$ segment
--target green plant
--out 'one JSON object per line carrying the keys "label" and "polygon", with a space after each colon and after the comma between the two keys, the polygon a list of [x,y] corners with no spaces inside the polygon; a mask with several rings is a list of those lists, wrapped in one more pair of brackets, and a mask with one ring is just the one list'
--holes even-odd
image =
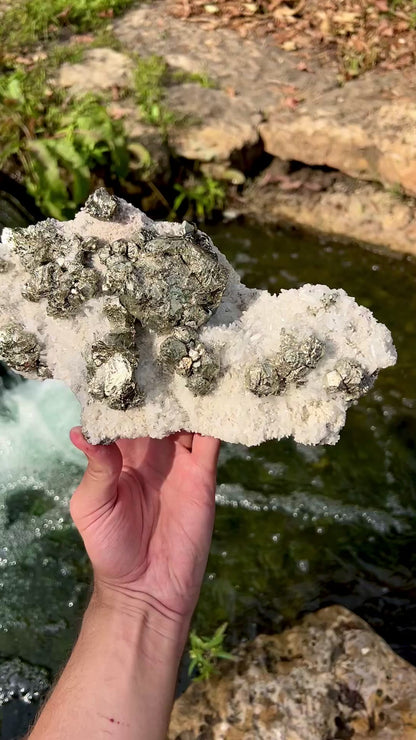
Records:
{"label": "green plant", "polygon": [[70,0],[48,0],[25,0],[20,2],[16,1],[11,7],[3,13],[0,31],[0,46],[3,51],[12,51],[43,42],[60,35],[65,28],[73,32],[84,32],[105,25],[111,17],[119,14],[131,6],[134,0]]}
{"label": "green plant", "polygon": [[226,195],[224,186],[219,182],[210,177],[206,177],[194,184],[190,185],[175,184],[174,188],[178,193],[174,201],[171,215],[172,219],[176,217],[178,211],[185,205],[186,209],[184,214],[184,218],[189,218],[195,215],[198,220],[203,222],[211,217],[216,210],[221,210],[224,206]]}
{"label": "green plant", "polygon": [[168,69],[165,61],[156,55],[150,57],[137,59],[134,75],[135,92],[137,101],[144,120],[149,123],[160,127],[165,128],[174,122],[174,115],[166,109],[163,100],[165,86],[168,80]]}
{"label": "green plant", "polygon": [[47,86],[48,67],[40,65],[30,72],[19,69],[0,79],[0,167],[13,158],[18,160],[24,173],[27,188],[45,214],[60,219],[69,218],[89,194],[93,171],[103,167],[117,177],[125,177],[128,169],[128,150],[122,123],[110,118],[100,97],[90,94],[85,95],[75,100],[66,97],[63,91],[53,91]]}
{"label": "green plant", "polygon": [[125,177],[128,170],[128,155],[126,141],[122,126],[110,118],[100,100],[91,95],[86,95],[76,101],[63,116],[61,124],[52,135],[45,134],[27,143],[27,150],[31,155],[27,183],[29,192],[34,196],[40,208],[56,218],[68,218],[87,197],[90,189],[92,172],[99,167],[109,168],[110,172],[118,177]]}
{"label": "green plant", "polygon": [[186,83],[186,82],[198,84],[201,87],[214,89],[218,87],[214,80],[212,80],[206,73],[189,72],[178,70],[172,74],[172,78],[174,82],[179,83]]}
{"label": "green plant", "polygon": [[198,675],[193,679],[196,681],[204,680],[218,672],[217,662],[222,659],[236,661],[236,657],[225,651],[223,645],[227,623],[223,623],[215,632],[211,638],[199,637],[193,630],[190,635],[190,663],[187,675],[191,676],[196,669]]}

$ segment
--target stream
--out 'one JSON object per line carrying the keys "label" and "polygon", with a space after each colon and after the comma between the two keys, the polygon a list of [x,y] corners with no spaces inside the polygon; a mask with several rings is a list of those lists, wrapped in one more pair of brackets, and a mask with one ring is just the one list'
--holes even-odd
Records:
{"label": "stream", "polygon": [[[272,292],[316,282],[344,288],[391,329],[400,359],[395,367],[382,372],[372,391],[351,409],[337,446],[305,447],[287,439],[253,448],[223,444],[220,458],[217,495],[218,508],[212,550],[193,627],[201,634],[210,634],[226,620],[228,648],[263,631],[280,631],[305,613],[333,603],[343,604],[364,618],[404,657],[416,664],[416,262],[409,258],[278,231],[266,232],[257,227],[235,223],[210,227],[210,234],[249,287],[266,288]],[[68,517],[68,500],[84,469],[84,457],[72,447],[67,436],[71,426],[79,422],[79,406],[72,393],[57,381],[25,382],[3,369],[1,377],[0,416],[0,593],[0,684],[1,740],[20,738],[37,708],[37,698],[65,661],[75,638],[90,589],[91,571],[79,538]]]}

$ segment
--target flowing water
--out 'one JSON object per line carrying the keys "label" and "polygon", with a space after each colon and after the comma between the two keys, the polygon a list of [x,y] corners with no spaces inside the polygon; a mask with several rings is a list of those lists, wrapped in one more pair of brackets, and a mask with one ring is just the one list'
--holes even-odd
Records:
{"label": "flowing water", "polygon": [[[278,631],[306,612],[333,603],[342,603],[360,614],[403,655],[416,664],[416,263],[408,258],[278,232],[266,233],[254,227],[232,224],[211,229],[213,238],[249,286],[274,291],[316,281],[347,290],[391,328],[399,355],[398,366],[382,372],[373,390],[349,411],[347,424],[336,447],[305,447],[288,440],[267,443],[251,449],[236,445],[223,445],[219,467],[217,501],[218,508],[213,545],[194,626],[201,633],[211,633],[223,620],[228,622],[229,646],[260,631]],[[0,609],[0,699],[2,706],[1,739],[20,737],[35,705],[27,703],[45,680],[44,668],[52,678],[70,651],[90,587],[90,570],[81,543],[68,518],[68,499],[82,473],[84,460],[68,441],[68,429],[79,421],[79,405],[67,388],[56,382],[23,382],[4,373],[0,410]]]}

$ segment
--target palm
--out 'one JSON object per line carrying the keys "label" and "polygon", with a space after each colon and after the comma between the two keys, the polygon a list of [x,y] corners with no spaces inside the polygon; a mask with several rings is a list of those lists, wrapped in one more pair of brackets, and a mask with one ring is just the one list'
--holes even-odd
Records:
{"label": "palm", "polygon": [[96,578],[107,584],[137,594],[150,594],[167,608],[176,612],[190,611],[194,608],[207,558],[214,517],[215,466],[218,446],[215,440],[196,438],[199,447],[190,451],[192,435],[182,434],[159,440],[145,439],[121,440],[116,444],[122,455],[122,471],[112,493],[98,510],[85,510],[86,501],[75,493],[71,509],[75,522],[80,530],[94,567]]}

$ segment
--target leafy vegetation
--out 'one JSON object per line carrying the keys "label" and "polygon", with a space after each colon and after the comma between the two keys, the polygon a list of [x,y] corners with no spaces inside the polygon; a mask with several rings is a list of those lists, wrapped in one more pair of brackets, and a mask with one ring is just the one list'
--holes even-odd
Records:
{"label": "leafy vegetation", "polygon": [[145,121],[153,125],[165,128],[174,121],[174,117],[172,113],[168,111],[163,102],[164,91],[169,77],[167,64],[163,59],[155,55],[145,58],[137,58],[134,74],[135,94],[140,110]]}
{"label": "leafy vegetation", "polygon": [[174,200],[171,217],[175,218],[178,212],[183,212],[183,216],[186,220],[195,216],[197,220],[202,222],[212,217],[215,211],[221,210],[224,206],[226,195],[225,187],[218,181],[209,177],[205,177],[202,179],[185,185],[177,184],[174,187],[178,194]]}
{"label": "leafy vegetation", "polygon": [[106,24],[108,20],[124,11],[132,4],[134,0],[70,0],[47,0],[25,0],[21,2],[15,2],[2,16],[0,30],[0,46],[3,52],[20,51],[25,47],[45,42],[50,39],[61,35],[65,31],[82,33]]}
{"label": "leafy vegetation", "polygon": [[116,177],[125,177],[128,169],[128,156],[127,145],[122,123],[110,118],[99,95],[86,94],[73,101],[61,90],[54,90],[48,85],[49,66],[45,63],[37,65],[30,73],[19,67],[8,75],[0,78],[0,168],[13,158],[24,174],[26,186],[43,212],[47,215],[60,219],[71,217],[78,206],[85,201],[90,189],[92,172],[101,167]]}
{"label": "leafy vegetation", "polygon": [[205,680],[209,678],[214,674],[218,672],[218,661],[222,659],[233,661],[237,659],[225,650],[223,645],[227,623],[223,623],[215,632],[211,638],[199,637],[193,630],[190,635],[190,663],[188,671],[189,676],[192,676],[196,670],[197,674],[194,678],[195,681]]}
{"label": "leafy vegetation", "polygon": [[[57,87],[54,79],[60,64],[80,62],[87,50],[98,46],[121,50],[121,45],[108,26],[108,19],[130,6],[133,0],[53,0],[46,4],[41,0],[19,0],[3,13],[0,31],[0,60],[3,66],[0,75],[0,166],[5,172],[21,172],[25,186],[45,215],[60,219],[70,218],[87,197],[94,183],[107,183],[124,178],[130,173],[137,182],[147,182],[150,189],[158,194],[158,201],[170,207],[152,180],[155,165],[147,148],[139,142],[128,142],[122,115],[110,115],[107,108],[111,93],[85,94],[77,97]],[[212,87],[213,83],[204,74],[172,73],[164,60],[154,55],[143,59],[133,52],[130,56],[134,63],[133,86],[118,94],[130,96],[136,103],[145,122],[159,128],[165,137],[170,125],[178,123],[178,117],[165,106],[164,97],[167,86],[187,81],[195,82],[205,87]],[[223,187],[212,179],[203,179],[186,186],[178,185],[173,211],[179,209],[203,221],[223,205],[225,194]],[[75,32],[88,32],[88,37],[61,42]]]}

